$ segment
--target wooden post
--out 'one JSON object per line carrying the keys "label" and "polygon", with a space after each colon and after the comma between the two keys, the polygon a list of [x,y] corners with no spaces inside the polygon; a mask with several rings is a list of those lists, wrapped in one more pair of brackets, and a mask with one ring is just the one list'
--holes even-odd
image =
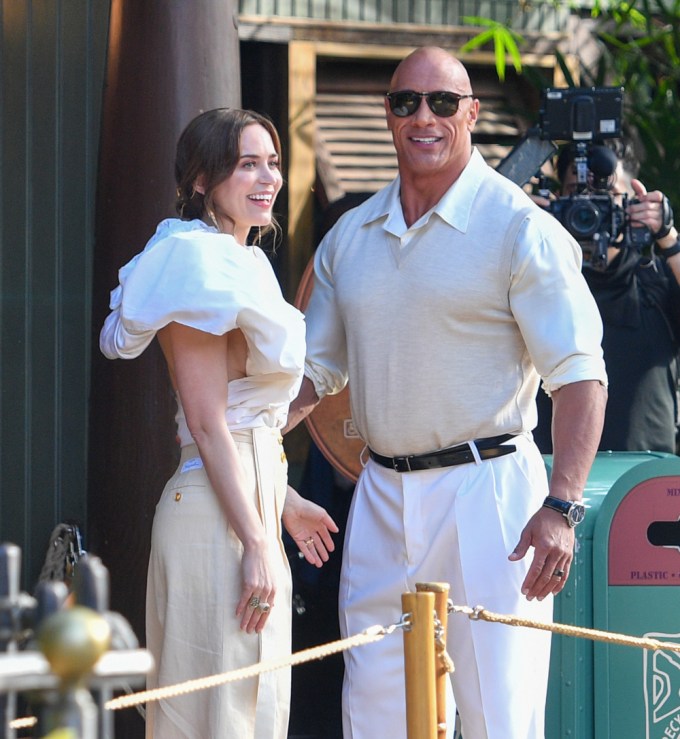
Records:
{"label": "wooden post", "polygon": [[310,42],[298,41],[289,43],[289,69],[288,86],[289,108],[289,162],[287,182],[288,186],[288,238],[285,292],[290,300],[314,251],[314,229],[313,225],[314,191],[316,172],[315,142],[316,56],[315,45]]}
{"label": "wooden post", "polygon": [[[434,609],[440,624],[441,632],[441,642],[436,646],[445,650],[448,619],[448,599],[449,587],[448,583],[434,582],[427,583],[416,583],[416,592],[429,592],[434,594]],[[446,689],[449,672],[444,661],[436,657],[435,664],[435,689],[436,701],[437,735],[438,739],[445,739],[447,727]]]}
{"label": "wooden post", "polygon": [[435,688],[434,612],[435,604],[435,597],[433,593],[402,593],[402,609],[404,614],[409,614],[410,628],[404,630],[404,649],[406,700],[407,734],[408,739],[437,739],[437,726]]}
{"label": "wooden post", "polygon": [[[118,284],[117,270],[144,246],[162,219],[175,216],[174,160],[177,137],[192,118],[205,109],[240,105],[240,66],[236,0],[204,0],[200,2],[168,2],[164,0],[111,0],[106,82],[103,96],[93,275],[93,347],[90,396],[89,500],[88,547],[111,565],[111,607],[127,616],[137,636],[144,634],[144,603],[152,518],[158,498],[179,459],[174,418],[176,407],[163,357],[156,342],[134,361],[105,359],[98,350],[98,333],[108,312],[109,291]],[[116,736],[142,739],[145,726],[136,712],[116,712]]]}

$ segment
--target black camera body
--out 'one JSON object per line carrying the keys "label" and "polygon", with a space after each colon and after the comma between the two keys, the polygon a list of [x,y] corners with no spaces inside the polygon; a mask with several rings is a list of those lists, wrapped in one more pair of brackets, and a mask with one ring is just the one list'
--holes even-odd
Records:
{"label": "black camera body", "polygon": [[620,206],[611,193],[585,191],[569,196],[561,197],[550,202],[548,210],[569,232],[579,243],[583,252],[584,263],[598,270],[604,270],[607,265],[607,247],[613,245],[640,250],[650,246],[654,240],[647,226],[634,226],[626,213],[627,203],[638,202],[624,195]]}
{"label": "black camera body", "polygon": [[[636,200],[620,199],[611,193],[611,181],[617,165],[617,158],[613,151],[600,143],[605,139],[622,137],[623,99],[624,89],[620,87],[593,87],[589,88],[549,88],[543,91],[538,125],[530,129],[519,143],[498,165],[497,170],[520,186],[525,186],[537,173],[541,182],[540,166],[558,150],[553,140],[570,142],[570,149],[577,176],[575,194],[551,200],[548,209],[565,227],[582,247],[584,264],[602,270],[607,267],[607,249],[610,245],[640,249],[650,246],[654,240],[646,225],[633,226],[626,212],[626,206]],[[547,198],[551,193],[541,185],[538,193]]]}
{"label": "black camera body", "polygon": [[634,226],[627,214],[628,199],[624,195],[621,200],[611,193],[611,178],[617,167],[617,158],[613,151],[598,142],[608,138],[620,137],[623,108],[623,88],[588,88],[548,89],[544,91],[540,115],[540,131],[542,137],[569,141],[577,178],[575,194],[550,201],[549,210],[565,227],[581,245],[585,264],[602,271],[607,265],[607,247],[611,246],[641,249],[650,245],[653,239],[646,225]]}

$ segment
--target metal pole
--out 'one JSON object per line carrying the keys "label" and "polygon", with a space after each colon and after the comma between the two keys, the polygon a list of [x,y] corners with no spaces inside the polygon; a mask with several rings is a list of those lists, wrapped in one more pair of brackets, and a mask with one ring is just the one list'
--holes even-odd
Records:
{"label": "metal pole", "polygon": [[[3,543],[0,547],[0,598],[4,604],[0,610],[0,653],[11,653],[16,651],[15,635],[19,616],[19,585],[21,562],[21,551],[19,547],[10,543]],[[10,727],[10,722],[15,718],[16,702],[16,695],[12,691],[0,696],[0,739],[13,739],[17,735]]]}
{"label": "metal pole", "polygon": [[437,739],[437,726],[435,688],[434,610],[435,606],[435,597],[432,592],[402,593],[402,605],[403,613],[408,615],[410,626],[404,630],[404,645],[407,734],[408,739]]}
{"label": "metal pole", "polygon": [[[437,653],[446,648],[446,641],[448,618],[448,604],[449,584],[440,582],[430,582],[426,583],[416,583],[416,592],[430,592],[434,594],[434,607],[439,623],[438,628],[440,633],[436,634],[436,641]],[[436,659],[435,665],[437,732],[438,739],[446,739],[447,715],[446,696],[449,671],[445,662],[441,659]]]}
{"label": "metal pole", "polygon": [[[90,608],[103,615],[109,611],[109,572],[99,557],[86,553],[79,561],[75,571],[74,584],[77,600],[79,604]],[[114,725],[114,713],[105,709],[105,704],[112,696],[112,689],[105,685],[99,689],[91,691],[93,699],[97,706],[97,739],[114,739],[115,734]]]}

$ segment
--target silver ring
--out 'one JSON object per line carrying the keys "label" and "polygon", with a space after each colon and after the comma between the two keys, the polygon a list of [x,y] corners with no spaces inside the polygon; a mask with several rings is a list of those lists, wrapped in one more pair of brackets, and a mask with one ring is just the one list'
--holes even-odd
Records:
{"label": "silver ring", "polygon": [[257,609],[263,613],[268,613],[271,609],[271,608],[270,604],[265,602],[266,603],[259,603],[256,607]]}
{"label": "silver ring", "polygon": [[553,574],[553,577],[555,577],[559,579],[563,578],[565,573],[564,570],[558,569],[556,569]]}
{"label": "silver ring", "polygon": [[253,596],[250,600],[248,604],[249,606],[250,607],[255,609],[260,607],[260,598],[257,596]]}

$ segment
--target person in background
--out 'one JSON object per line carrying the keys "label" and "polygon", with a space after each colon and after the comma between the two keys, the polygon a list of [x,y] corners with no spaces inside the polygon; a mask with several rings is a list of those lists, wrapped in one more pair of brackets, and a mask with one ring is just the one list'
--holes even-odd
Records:
{"label": "person in background", "polygon": [[[177,398],[177,429],[182,451],[179,466],[163,492],[154,516],[147,588],[147,643],[156,663],[148,684],[151,688],[221,673],[291,653],[291,574],[281,538],[281,519],[308,562],[320,567],[334,547],[331,534],[338,529],[323,508],[301,498],[287,483],[287,465],[280,433],[300,383],[305,349],[305,328],[302,314],[284,300],[267,255],[248,240],[252,229],[272,229],[272,209],[282,184],[280,140],[270,120],[256,112],[225,108],[204,112],[191,121],[178,140],[175,167],[179,219],[164,219],[144,250],[119,271],[120,284],[111,294],[111,311],[100,334],[100,349],[109,358],[136,358],[157,336]],[[288,731],[290,671],[281,670],[255,678],[148,704],[146,737],[158,739],[284,739]]]}
{"label": "person in background", "polygon": [[[655,242],[651,254],[643,253],[628,242],[626,231],[622,231],[621,238],[607,248],[607,265],[603,271],[585,264],[583,270],[585,279],[599,309],[603,324],[603,351],[609,379],[608,400],[599,450],[676,452],[678,412],[678,353],[680,334],[680,242],[673,221],[673,212],[667,198],[658,190],[649,192],[637,177],[637,166],[629,146],[618,140],[611,140],[594,148],[596,157],[611,156],[614,173],[608,184],[612,196],[632,196],[627,205],[628,216],[633,227],[647,226]],[[562,196],[574,195],[578,189],[574,147],[565,146],[558,157],[556,171]],[[542,453],[552,453],[550,427],[552,411],[550,398],[540,390],[537,397],[538,425],[533,434]],[[534,198],[545,208],[549,200]]]}
{"label": "person in background", "polygon": [[[470,141],[480,107],[465,67],[443,48],[424,47],[413,52],[398,65],[385,98],[385,113],[398,158],[398,178],[363,204],[343,215],[320,244],[315,256],[315,284],[306,313],[308,346],[303,387],[289,414],[289,429],[312,411],[321,397],[341,391],[349,379],[353,423],[368,447],[351,506],[344,545],[339,604],[342,635],[354,634],[371,625],[397,623],[401,618],[401,595],[423,581],[449,582],[454,604],[482,605],[490,610],[550,620],[553,595],[564,587],[573,558],[574,526],[583,518],[582,492],[599,439],[607,396],[598,310],[581,274],[581,249],[563,227],[514,184],[488,167]],[[456,664],[448,706],[447,737],[453,736],[455,706],[461,714],[463,736],[470,739],[542,739],[551,641],[546,633],[475,622],[460,614],[449,619],[448,650]],[[389,639],[344,653],[343,722],[345,739],[406,738],[402,639]],[[535,399],[540,376],[553,396],[555,461],[549,487],[542,458],[530,435],[536,423]]]}

